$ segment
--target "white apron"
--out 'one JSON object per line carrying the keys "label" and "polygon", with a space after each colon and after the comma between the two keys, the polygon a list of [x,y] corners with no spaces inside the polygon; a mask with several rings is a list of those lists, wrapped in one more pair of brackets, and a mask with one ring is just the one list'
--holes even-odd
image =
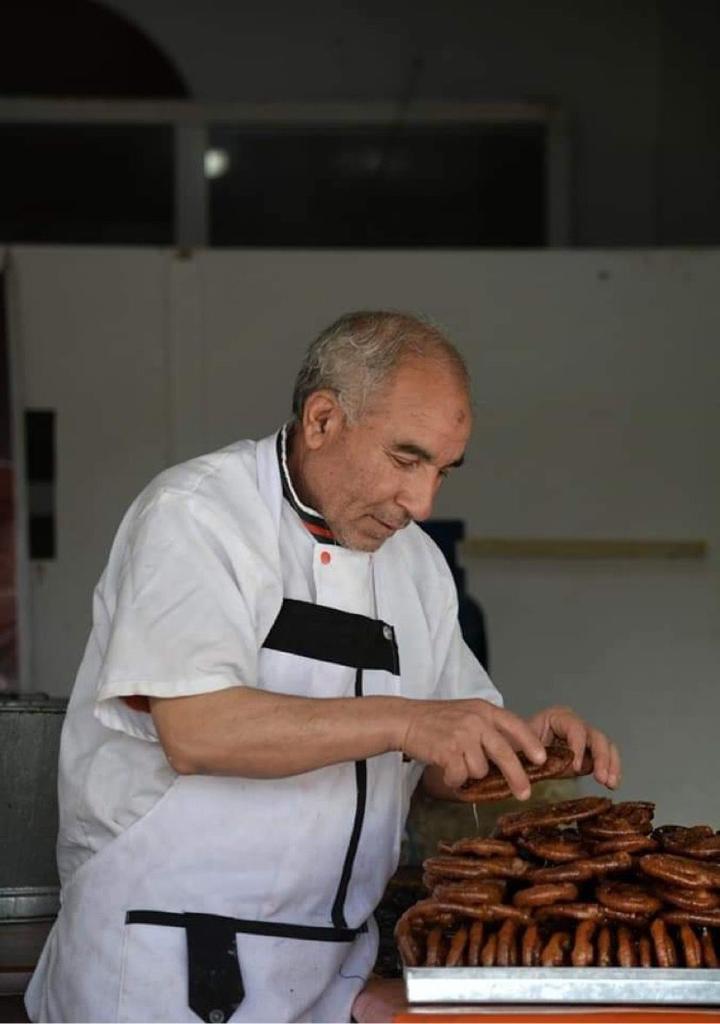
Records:
{"label": "white apron", "polygon": [[[335,765],[290,778],[266,780],[180,775],[153,808],[79,867],[62,893],[62,908],[25,999],[33,1021],[348,1021],[352,1002],[373,967],[378,937],[372,914],[396,865],[409,797],[421,767],[403,763],[400,753],[389,753],[360,762]],[[438,681],[430,628],[415,580],[384,547],[373,556],[377,620],[302,601],[284,601],[260,656],[260,685],[270,690],[314,697],[382,695],[434,696]],[[258,485],[279,530],[282,496],[272,438],[258,444]]]}

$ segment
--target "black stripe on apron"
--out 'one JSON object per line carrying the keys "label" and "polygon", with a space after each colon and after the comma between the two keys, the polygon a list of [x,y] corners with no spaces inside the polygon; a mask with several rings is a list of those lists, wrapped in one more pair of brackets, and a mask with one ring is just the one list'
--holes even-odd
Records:
{"label": "black stripe on apron", "polygon": [[[347,923],[344,911],[344,906],[353,866],[359,842],[365,811],[367,792],[367,764],[365,760],[355,761],[356,785],[356,808],[354,822],[337,892],[333,905],[331,917],[336,928],[347,928]],[[358,669],[356,674],[355,697],[363,696],[362,685],[362,670]]]}
{"label": "black stripe on apron", "polygon": [[245,994],[235,938],[237,933],[327,942],[352,942],[357,935],[367,931],[366,923],[356,929],[307,926],[281,922],[266,922],[240,919],[211,914],[175,913],[146,910],[131,910],[126,913],[126,924],[143,924],[185,928],[188,953],[188,1006],[203,1020],[212,1024],[221,1024],[230,1019],[242,1002]]}
{"label": "black stripe on apron", "polygon": [[281,609],[262,647],[312,659],[367,670],[384,670],[396,676],[400,673],[399,656],[393,628],[382,621],[299,600],[284,599]]}
{"label": "black stripe on apron", "polygon": [[[264,647],[318,660],[356,668],[355,697],[363,697],[363,670],[383,670],[399,676],[399,656],[393,628],[380,620],[345,612],[326,606],[285,598],[277,618],[264,643]],[[347,928],[344,907],[363,824],[367,798],[367,763],[363,760],[355,762],[356,792],[356,807],[353,825],[331,913],[331,919],[336,928]]]}

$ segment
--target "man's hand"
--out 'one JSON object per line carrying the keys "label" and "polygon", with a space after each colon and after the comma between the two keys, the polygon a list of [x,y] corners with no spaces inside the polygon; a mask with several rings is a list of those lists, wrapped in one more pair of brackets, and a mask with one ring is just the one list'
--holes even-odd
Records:
{"label": "man's hand", "polygon": [[[494,763],[506,778],[514,796],[521,800],[529,798],[531,786],[515,751],[523,751],[533,763],[542,764],[546,757],[544,745],[538,732],[519,716],[480,699],[464,700],[410,702],[406,728],[400,747],[406,755],[433,767],[429,775],[449,790],[456,790],[469,778],[482,778],[487,774],[490,762]],[[438,796],[438,786],[432,787]]]}
{"label": "man's hand", "polygon": [[621,762],[619,752],[615,744],[602,732],[585,723],[577,714],[567,707],[552,707],[539,712],[529,719],[529,726],[544,746],[549,745],[554,738],[563,739],[574,752],[573,771],[579,771],[586,748],[590,751],[593,761],[593,775],[599,783],[613,790],[619,786],[621,779]]}

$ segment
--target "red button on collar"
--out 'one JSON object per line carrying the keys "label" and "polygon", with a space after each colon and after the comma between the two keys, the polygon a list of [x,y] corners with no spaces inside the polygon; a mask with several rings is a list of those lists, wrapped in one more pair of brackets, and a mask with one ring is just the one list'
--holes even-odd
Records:
{"label": "red button on collar", "polygon": [[326,565],[330,563],[332,557],[329,551],[324,550],[321,552],[320,559],[322,564]]}

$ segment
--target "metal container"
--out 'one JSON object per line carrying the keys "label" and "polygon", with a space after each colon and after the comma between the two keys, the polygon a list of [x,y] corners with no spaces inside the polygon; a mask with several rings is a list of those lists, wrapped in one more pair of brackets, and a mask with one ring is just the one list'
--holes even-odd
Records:
{"label": "metal container", "polygon": [[67,701],[42,694],[0,694],[0,920],[49,916],[57,912],[59,886],[55,854],[58,825],[57,796],[57,767],[60,737]]}
{"label": "metal container", "polygon": [[611,968],[524,968],[406,968],[404,973],[408,1002],[414,1006],[421,1004],[429,1007],[443,1004],[454,1009],[463,1006],[529,1004],[533,1006],[601,1005],[720,1006],[720,970],[709,969]]}

